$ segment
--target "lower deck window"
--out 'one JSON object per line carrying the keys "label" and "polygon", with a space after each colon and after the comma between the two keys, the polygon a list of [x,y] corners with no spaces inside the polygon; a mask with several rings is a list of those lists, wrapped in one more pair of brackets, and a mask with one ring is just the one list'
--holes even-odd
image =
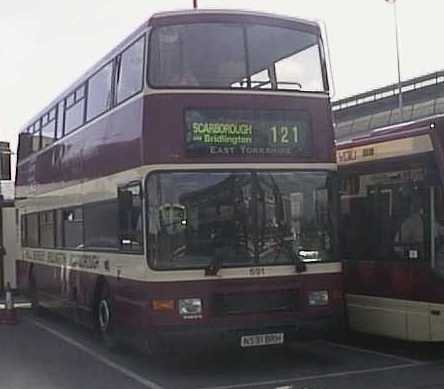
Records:
{"label": "lower deck window", "polygon": [[444,274],[444,190],[440,187],[436,187],[434,193],[434,220],[433,233],[435,256],[435,268],[439,273]]}
{"label": "lower deck window", "polygon": [[64,247],[76,249],[80,249],[84,247],[83,209],[79,207],[80,208],[66,209],[63,212],[63,220],[64,242]]}
{"label": "lower deck window", "polygon": [[424,259],[430,256],[430,192],[424,181],[424,171],[419,169],[370,174],[346,177],[343,181],[344,188],[341,201],[341,229],[343,246],[343,255],[345,259],[381,260],[412,259]]}
{"label": "lower deck window", "polygon": [[119,247],[118,236],[118,210],[116,201],[102,202],[104,203],[92,204],[84,207],[85,248],[106,248],[116,249]]}

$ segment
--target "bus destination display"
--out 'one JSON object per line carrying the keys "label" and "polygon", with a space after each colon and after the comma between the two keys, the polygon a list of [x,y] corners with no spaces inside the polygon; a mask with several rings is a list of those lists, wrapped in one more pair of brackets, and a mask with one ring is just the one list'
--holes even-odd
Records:
{"label": "bus destination display", "polygon": [[310,133],[309,116],[306,112],[282,110],[236,110],[214,109],[190,109],[185,112],[186,138],[186,149],[189,153],[201,155],[205,154],[218,155],[222,154],[233,155],[310,155]]}

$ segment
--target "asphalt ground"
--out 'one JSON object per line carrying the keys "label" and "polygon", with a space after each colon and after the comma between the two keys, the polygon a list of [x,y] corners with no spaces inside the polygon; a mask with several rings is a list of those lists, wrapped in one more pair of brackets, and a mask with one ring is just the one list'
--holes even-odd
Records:
{"label": "asphalt ground", "polygon": [[342,341],[319,341],[288,347],[264,347],[248,350],[234,349],[228,350],[212,348],[199,354],[192,353],[176,358],[163,358],[148,356],[125,347],[113,352],[106,349],[91,332],[62,318],[46,313],[36,318],[28,311],[21,310],[19,324],[14,326],[0,325],[0,389],[124,389],[128,388],[177,389],[229,389],[258,388],[288,389],[401,388],[430,389],[444,388],[444,344],[412,344],[373,337],[353,335]]}

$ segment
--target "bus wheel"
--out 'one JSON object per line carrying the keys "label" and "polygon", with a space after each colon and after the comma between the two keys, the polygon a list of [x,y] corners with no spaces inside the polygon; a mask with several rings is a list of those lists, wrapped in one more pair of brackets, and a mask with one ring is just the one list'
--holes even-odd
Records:
{"label": "bus wheel", "polygon": [[116,344],[113,332],[112,313],[112,301],[110,292],[108,287],[105,283],[101,288],[96,305],[96,327],[101,340],[107,348],[111,349],[115,348]]}
{"label": "bus wheel", "polygon": [[30,297],[31,307],[32,313],[36,316],[40,315],[41,311],[41,309],[39,301],[38,290],[36,282],[34,277],[32,273],[31,273],[29,281],[29,299]]}

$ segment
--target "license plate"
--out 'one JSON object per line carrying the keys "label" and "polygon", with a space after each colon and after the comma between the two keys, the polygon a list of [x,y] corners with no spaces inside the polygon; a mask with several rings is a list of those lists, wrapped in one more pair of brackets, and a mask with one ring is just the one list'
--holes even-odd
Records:
{"label": "license plate", "polygon": [[284,343],[284,333],[272,333],[270,334],[262,334],[246,336],[241,336],[241,347],[252,347],[269,345],[282,344]]}

